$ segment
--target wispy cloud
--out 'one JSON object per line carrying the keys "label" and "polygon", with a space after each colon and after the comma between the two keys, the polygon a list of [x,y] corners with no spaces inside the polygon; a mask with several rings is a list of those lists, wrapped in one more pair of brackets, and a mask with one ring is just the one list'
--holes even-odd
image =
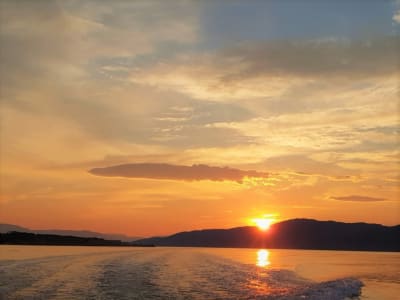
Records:
{"label": "wispy cloud", "polygon": [[244,170],[227,167],[220,167],[204,165],[199,164],[190,166],[176,165],[161,163],[137,163],[133,164],[125,164],[101,168],[96,168],[89,170],[89,173],[100,176],[113,177],[142,178],[173,180],[195,181],[200,180],[225,181],[223,180],[241,182],[246,178],[268,178],[268,173],[251,170],[248,171]]}
{"label": "wispy cloud", "polygon": [[398,71],[396,63],[397,59],[397,45],[398,39],[394,37],[382,37],[368,40],[358,40],[336,39],[254,43],[246,43],[236,46],[228,47],[214,54],[188,55],[178,57],[174,60],[165,63],[148,66],[132,71],[129,79],[133,82],[149,86],[154,86],[167,90],[172,90],[186,94],[196,99],[225,101],[243,99],[275,97],[281,96],[293,87],[309,88],[309,84],[314,84],[324,78],[323,84],[327,78],[336,82],[340,87],[347,79],[358,80],[365,80],[394,74]]}
{"label": "wispy cloud", "polygon": [[400,10],[398,10],[393,16],[393,21],[400,24]]}
{"label": "wispy cloud", "polygon": [[[177,3],[170,5],[161,2],[151,1],[146,2],[138,1],[131,2],[121,1],[116,1],[111,5],[106,5],[99,1],[72,1],[68,2],[24,1],[15,2],[9,1],[1,1],[0,6],[1,12],[1,28],[0,32],[1,50],[0,63],[7,72],[0,73],[1,81],[5,82],[8,90],[10,85],[18,90],[43,82],[51,81],[58,86],[62,83],[70,83],[74,80],[81,82],[85,79],[94,82],[93,73],[99,73],[104,66],[98,68],[97,63],[103,60],[112,60],[118,58],[133,58],[139,55],[153,54],[158,51],[159,46],[164,43],[183,45],[197,42],[198,35],[197,5],[188,5],[184,3]],[[108,70],[119,68],[120,71],[125,66],[108,66]],[[20,84],[29,80],[29,84]],[[23,49],[30,49],[28,53]]]}
{"label": "wispy cloud", "polygon": [[384,198],[380,198],[364,196],[356,195],[351,195],[349,196],[332,196],[331,199],[342,201],[346,201],[361,202],[371,202],[383,201],[387,200]]}
{"label": "wispy cloud", "polygon": [[393,15],[392,20],[396,23],[400,24],[400,2],[399,0],[395,0],[394,3],[395,10]]}

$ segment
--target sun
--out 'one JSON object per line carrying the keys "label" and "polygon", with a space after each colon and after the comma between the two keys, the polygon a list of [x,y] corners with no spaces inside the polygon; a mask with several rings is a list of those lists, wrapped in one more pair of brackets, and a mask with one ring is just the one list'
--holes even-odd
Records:
{"label": "sun", "polygon": [[273,221],[272,219],[266,218],[257,218],[253,219],[253,221],[258,228],[263,231],[265,231],[269,229]]}
{"label": "sun", "polygon": [[258,229],[262,231],[266,231],[269,230],[272,224],[276,223],[278,214],[274,213],[269,213],[271,214],[259,214],[257,217],[253,218],[248,218],[247,220],[248,224],[252,224],[253,226],[255,225]]}

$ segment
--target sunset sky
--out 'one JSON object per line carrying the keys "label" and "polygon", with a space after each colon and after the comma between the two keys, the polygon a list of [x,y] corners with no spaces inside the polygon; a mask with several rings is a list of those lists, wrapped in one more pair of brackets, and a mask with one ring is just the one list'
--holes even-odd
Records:
{"label": "sunset sky", "polygon": [[400,39],[400,2],[380,0],[338,1],[326,0],[272,1],[15,1],[0,1],[0,223],[10,223],[37,229],[82,229],[142,236],[171,234],[178,231],[205,228],[225,228],[250,225],[250,219],[269,214],[277,221],[300,217],[351,222],[360,221],[392,225],[400,223],[399,73]]}

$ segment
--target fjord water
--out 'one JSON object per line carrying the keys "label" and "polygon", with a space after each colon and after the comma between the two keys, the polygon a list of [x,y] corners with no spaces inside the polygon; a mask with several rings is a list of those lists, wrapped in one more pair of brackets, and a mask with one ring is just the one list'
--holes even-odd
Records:
{"label": "fjord water", "polygon": [[360,293],[361,281],[363,285],[359,299],[397,299],[400,288],[400,253],[327,251],[264,249],[178,248],[158,247],[152,248],[32,246],[2,246],[0,248],[0,299],[345,299],[356,296]]}

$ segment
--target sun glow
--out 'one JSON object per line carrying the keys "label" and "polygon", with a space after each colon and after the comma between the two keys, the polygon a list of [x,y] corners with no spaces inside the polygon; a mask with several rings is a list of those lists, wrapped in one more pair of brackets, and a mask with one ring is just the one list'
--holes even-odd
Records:
{"label": "sun glow", "polygon": [[264,231],[269,229],[272,221],[273,220],[267,219],[259,218],[261,219],[254,219],[254,221],[257,227],[260,229]]}
{"label": "sun glow", "polygon": [[268,215],[264,215],[264,216],[259,218],[255,218],[251,219],[252,223],[256,225],[260,230],[264,231],[268,230],[274,221],[274,218],[272,218]]}

